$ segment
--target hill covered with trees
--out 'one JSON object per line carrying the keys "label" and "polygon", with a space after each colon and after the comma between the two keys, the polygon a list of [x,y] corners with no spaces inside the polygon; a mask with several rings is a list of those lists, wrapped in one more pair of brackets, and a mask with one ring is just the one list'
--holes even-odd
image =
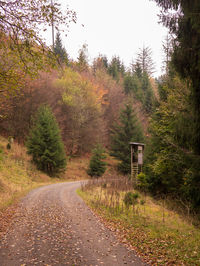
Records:
{"label": "hill covered with trees", "polygon": [[[195,210],[199,210],[200,203],[199,190],[200,186],[199,131],[200,120],[199,101],[199,34],[199,6],[196,2],[190,5],[183,1],[156,1],[163,10],[161,18],[164,24],[168,26],[172,35],[167,37],[164,45],[165,57],[165,74],[156,80],[152,77],[154,66],[150,47],[142,47],[130,66],[125,66],[119,56],[114,54],[110,62],[105,55],[99,55],[92,63],[88,62],[87,45],[83,45],[79,52],[78,60],[72,60],[65,49],[60,36],[58,25],[63,22],[67,27],[70,22],[76,20],[75,12],[68,10],[64,14],[58,5],[50,5],[47,1],[40,0],[37,5],[35,1],[20,1],[20,3],[6,1],[0,2],[0,10],[2,17],[0,25],[0,135],[7,137],[12,136],[17,142],[25,143],[32,127],[35,116],[41,105],[49,105],[59,126],[66,155],[70,157],[83,155],[90,152],[97,144],[101,144],[108,150],[114,149],[113,156],[121,152],[120,147],[128,146],[131,141],[144,139],[146,156],[144,169],[146,190],[155,195],[167,195],[179,197],[182,201],[190,203]],[[56,32],[56,39],[54,47],[47,47],[39,37],[39,31],[42,26],[52,25],[52,13]],[[130,112],[134,112],[134,123],[129,127],[135,129],[133,124],[141,124],[141,130],[131,131],[133,135],[129,136],[126,131],[130,121],[121,120],[126,106],[130,106]],[[124,123],[124,133],[116,138],[115,148],[113,148],[113,129],[118,136]],[[175,10],[176,15],[172,17],[170,13],[171,8]],[[129,167],[127,166],[123,173],[129,173]],[[22,16],[21,10],[25,10]]]}

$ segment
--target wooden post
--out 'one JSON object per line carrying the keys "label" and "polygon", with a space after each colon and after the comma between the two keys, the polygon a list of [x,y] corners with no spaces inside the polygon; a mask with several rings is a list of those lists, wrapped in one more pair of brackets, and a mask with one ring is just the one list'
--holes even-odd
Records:
{"label": "wooden post", "polygon": [[137,176],[142,170],[143,161],[143,157],[144,145],[146,144],[141,143],[133,142],[128,143],[131,145],[131,178],[137,180]]}
{"label": "wooden post", "polygon": [[133,178],[133,148],[131,144],[131,178]]}

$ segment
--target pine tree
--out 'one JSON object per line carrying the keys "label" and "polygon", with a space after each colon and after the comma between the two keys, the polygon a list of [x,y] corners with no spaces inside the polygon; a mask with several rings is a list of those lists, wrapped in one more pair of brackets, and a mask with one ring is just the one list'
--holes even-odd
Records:
{"label": "pine tree", "polygon": [[136,65],[132,65],[132,72],[127,72],[124,78],[124,90],[126,94],[133,94],[133,97],[138,99],[142,104],[144,109],[147,113],[151,113],[152,111],[154,100],[154,95],[150,79],[147,73],[142,71],[141,67],[137,63]]}
{"label": "pine tree", "polygon": [[124,109],[122,109],[119,120],[119,123],[115,124],[112,130],[111,135],[111,155],[120,160],[121,161],[118,166],[119,170],[123,173],[126,174],[130,173],[131,169],[130,152],[130,147],[129,143],[132,141],[137,142],[143,141],[143,134],[140,126],[130,104],[127,104]]}
{"label": "pine tree", "polygon": [[93,155],[90,161],[89,168],[87,172],[91,177],[99,177],[103,175],[106,170],[106,162],[103,161],[106,157],[104,153],[105,153],[104,149],[100,146],[102,145],[97,145],[95,149],[92,150]]}
{"label": "pine tree", "polygon": [[63,144],[61,138],[59,129],[57,123],[53,114],[51,110],[48,106],[41,106],[38,110],[34,124],[31,130],[30,135],[28,139],[27,144],[28,153],[32,155],[33,162],[35,163],[38,169],[43,171],[49,175],[53,176],[65,170],[66,164],[66,158]]}
{"label": "pine tree", "polygon": [[57,55],[60,61],[60,62],[68,64],[68,60],[69,61],[67,53],[64,47],[63,47],[60,35],[59,31],[58,33],[57,31],[55,43],[54,50],[55,55]]}
{"label": "pine tree", "polygon": [[145,45],[142,49],[140,48],[138,53],[137,55],[136,64],[135,63],[136,69],[137,69],[139,65],[142,70],[142,73],[146,72],[146,73],[150,76],[154,73],[155,65],[152,59],[152,51],[150,47],[145,47]]}
{"label": "pine tree", "polygon": [[144,108],[147,113],[151,113],[153,106],[154,97],[152,87],[150,81],[150,80],[147,73],[145,71],[142,76],[141,82],[143,94],[143,104]]}
{"label": "pine tree", "polygon": [[141,66],[139,62],[134,63],[134,61],[131,65],[131,67],[132,73],[136,74],[136,75],[140,80],[142,77],[143,71]]}
{"label": "pine tree", "polygon": [[78,66],[80,71],[83,71],[87,69],[88,67],[88,46],[87,44],[83,44],[82,48],[79,50],[79,54],[77,59],[78,61]]}
{"label": "pine tree", "polygon": [[[154,0],[162,9],[161,20],[165,26],[167,26],[174,37],[174,51],[172,57],[172,61],[176,71],[181,75],[181,77],[186,79],[187,81],[190,80],[191,88],[191,98],[193,102],[193,108],[194,118],[193,122],[191,126],[193,129],[193,136],[191,141],[193,142],[193,148],[196,154],[200,156],[200,63],[200,54],[199,50],[200,44],[200,4],[199,0],[187,1],[189,0]],[[171,12],[173,9],[175,12]]]}
{"label": "pine tree", "polygon": [[173,51],[172,40],[172,36],[171,36],[168,34],[165,38],[165,39],[162,44],[163,52],[164,52],[163,65],[163,69],[167,75],[168,73],[169,75],[169,67],[171,59],[171,56]]}
{"label": "pine tree", "polygon": [[108,67],[108,71],[109,75],[111,75],[114,79],[118,81],[121,74],[122,78],[123,77],[125,73],[125,67],[123,63],[120,59],[119,56],[114,56],[111,61]]}

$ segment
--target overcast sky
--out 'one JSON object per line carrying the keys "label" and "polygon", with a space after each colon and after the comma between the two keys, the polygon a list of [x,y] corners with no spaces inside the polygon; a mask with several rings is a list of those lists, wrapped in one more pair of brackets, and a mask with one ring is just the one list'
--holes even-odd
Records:
{"label": "overcast sky", "polygon": [[91,60],[101,54],[106,55],[110,61],[113,55],[119,55],[127,67],[131,62],[136,56],[138,50],[144,46],[148,46],[152,48],[153,55],[152,57],[156,64],[156,69],[155,76],[159,76],[161,72],[163,54],[162,49],[162,42],[167,34],[167,29],[158,23],[159,19],[157,15],[159,14],[159,10],[154,1],[146,0],[54,0],[68,6],[76,11],[78,20],[76,24],[71,24],[67,38],[61,33],[63,44],[71,58],[76,59],[78,54],[78,52],[84,43],[88,44],[89,55]]}

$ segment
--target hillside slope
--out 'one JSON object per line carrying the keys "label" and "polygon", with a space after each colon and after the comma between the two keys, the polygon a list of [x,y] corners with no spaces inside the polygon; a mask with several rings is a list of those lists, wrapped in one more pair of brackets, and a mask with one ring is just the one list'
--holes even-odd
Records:
{"label": "hillside slope", "polygon": [[47,183],[52,182],[50,178],[37,170],[31,163],[31,159],[26,153],[26,149],[16,143],[12,143],[11,149],[6,148],[8,141],[4,138],[0,136],[0,210],[11,204],[13,200],[23,195],[28,191],[33,188]]}

